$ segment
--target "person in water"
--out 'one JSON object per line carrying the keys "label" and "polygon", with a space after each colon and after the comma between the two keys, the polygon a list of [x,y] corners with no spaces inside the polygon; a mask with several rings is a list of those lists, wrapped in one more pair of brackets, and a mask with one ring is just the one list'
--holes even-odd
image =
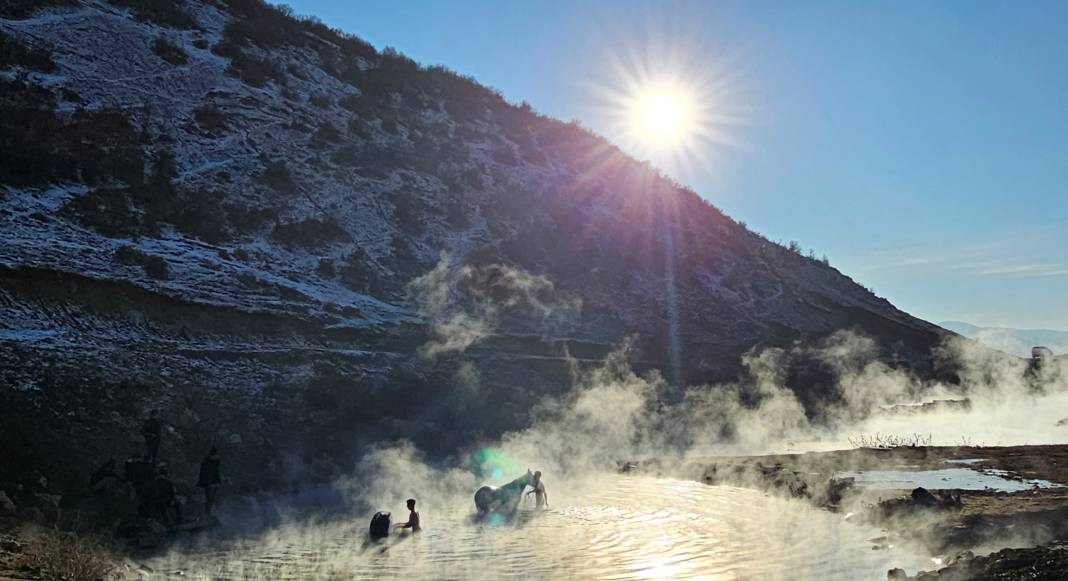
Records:
{"label": "person in water", "polygon": [[413,533],[421,531],[419,513],[415,510],[416,504],[416,499],[410,498],[405,502],[410,512],[408,521],[404,523],[399,523],[394,525],[395,528],[411,529]]}
{"label": "person in water", "polygon": [[535,471],[533,477],[533,481],[531,487],[534,489],[526,493],[528,494],[526,495],[535,494],[536,509],[544,509],[548,508],[547,493],[544,483],[541,478],[542,474],[541,471]]}

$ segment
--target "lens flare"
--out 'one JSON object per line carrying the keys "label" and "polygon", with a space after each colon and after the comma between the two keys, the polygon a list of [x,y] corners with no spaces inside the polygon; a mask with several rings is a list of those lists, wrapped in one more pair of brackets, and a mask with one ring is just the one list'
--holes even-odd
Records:
{"label": "lens flare", "polygon": [[670,139],[677,138],[687,130],[688,117],[687,112],[689,108],[683,97],[671,92],[657,92],[640,99],[636,111],[637,123],[651,138]]}
{"label": "lens flare", "polygon": [[599,42],[605,47],[605,54],[598,59],[598,68],[586,81],[589,93],[591,122],[626,152],[653,165],[683,183],[717,176],[716,167],[728,151],[744,149],[736,130],[751,117],[752,97],[743,80],[743,71],[734,52],[709,45],[713,36],[704,30],[694,30],[690,25],[658,27],[652,17],[648,35],[607,36]]}

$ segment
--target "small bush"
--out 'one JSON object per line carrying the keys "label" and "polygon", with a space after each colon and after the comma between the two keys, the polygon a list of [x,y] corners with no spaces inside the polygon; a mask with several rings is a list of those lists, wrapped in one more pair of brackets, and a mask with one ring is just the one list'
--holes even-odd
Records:
{"label": "small bush", "polygon": [[111,550],[99,540],[93,537],[64,532],[53,529],[34,529],[27,534],[27,547],[22,557],[25,565],[40,572],[44,578],[53,578],[74,581],[94,581],[108,577],[116,567],[116,561]]}
{"label": "small bush", "polygon": [[330,243],[345,241],[351,241],[351,237],[341,226],[334,222],[314,219],[307,219],[302,221],[276,225],[271,234],[274,239],[287,246],[294,246],[308,248],[317,248]]}
{"label": "small bush", "polygon": [[83,196],[74,198],[62,209],[63,213],[73,216],[80,222],[106,236],[129,236],[143,233],[142,221],[133,206],[129,190],[124,188],[112,189],[94,189]]}
{"label": "small bush", "polygon": [[60,88],[60,94],[63,100],[72,103],[81,103],[85,100],[75,91],[71,90],[67,88]]}
{"label": "small bush", "polygon": [[290,192],[294,190],[295,186],[288,168],[284,161],[279,160],[268,163],[263,175],[265,181],[269,186],[278,191],[285,192]]}
{"label": "small bush", "polygon": [[55,72],[58,68],[51,55],[51,51],[43,48],[30,47],[0,30],[0,69],[5,69],[14,66],[19,66],[32,70],[48,73]]}
{"label": "small bush", "polygon": [[359,118],[352,118],[347,125],[348,132],[353,136],[365,139],[370,138],[372,134],[372,130]]}
{"label": "small bush", "polygon": [[347,94],[338,101],[339,106],[353,113],[358,114],[361,110],[361,99],[359,95],[353,94]]}
{"label": "small bush", "polygon": [[135,18],[140,21],[152,23],[166,27],[181,29],[188,29],[197,27],[197,22],[180,2],[176,2],[172,0],[109,0],[112,4],[129,9]]}
{"label": "small bush", "polygon": [[195,121],[200,128],[210,133],[218,133],[224,131],[228,126],[226,114],[212,105],[204,105],[194,109],[193,113]]}
{"label": "small bush", "polygon": [[901,435],[880,433],[870,434],[861,434],[856,437],[849,437],[848,441],[853,448],[862,448],[885,449],[908,447],[926,447],[932,445],[932,436],[917,433]]}
{"label": "small bush", "polygon": [[322,276],[332,278],[337,275],[333,260],[325,258],[320,258],[317,268],[317,272]]}
{"label": "small bush", "polygon": [[518,160],[512,148],[505,144],[503,144],[493,152],[493,159],[498,163],[505,165],[514,166],[518,164]]}
{"label": "small bush", "polygon": [[128,245],[122,245],[114,253],[113,258],[116,263],[133,266],[141,266],[146,274],[151,277],[157,279],[168,279],[170,276],[168,263],[161,257],[147,254],[132,246]]}
{"label": "small bush", "polygon": [[145,272],[149,277],[156,279],[166,279],[170,278],[169,266],[163,258],[158,256],[151,255],[146,257],[144,264],[142,265]]}
{"label": "small bush", "polygon": [[209,48],[210,44],[208,40],[203,38],[199,38],[194,40],[192,44],[196,48],[203,50]]}
{"label": "small bush", "polygon": [[12,19],[22,19],[27,18],[32,15],[35,11],[53,7],[71,7],[79,5],[79,0],[0,0],[0,17]]}
{"label": "small bush", "polygon": [[184,50],[163,36],[156,38],[152,46],[153,52],[163,60],[173,65],[185,65],[188,61],[188,57]]}
{"label": "small bush", "polygon": [[320,146],[329,143],[335,142],[339,140],[341,135],[337,128],[329,122],[323,122],[316,131],[313,137],[313,142]]}
{"label": "small bush", "polygon": [[121,264],[134,266],[144,264],[147,255],[138,249],[129,245],[123,245],[116,250],[113,257],[115,262]]}
{"label": "small bush", "polygon": [[239,78],[244,82],[255,87],[263,87],[267,82],[272,80],[281,86],[286,84],[285,72],[271,62],[254,57],[245,52],[242,43],[229,38],[224,33],[224,40],[216,45],[211,51],[216,54],[230,59],[230,65],[227,73]]}

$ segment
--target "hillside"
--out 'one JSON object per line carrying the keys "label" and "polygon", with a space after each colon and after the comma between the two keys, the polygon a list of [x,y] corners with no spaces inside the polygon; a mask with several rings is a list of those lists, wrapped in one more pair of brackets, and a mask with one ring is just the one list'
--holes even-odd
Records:
{"label": "hillside", "polygon": [[[5,463],[70,484],[84,475],[84,466],[139,449],[137,427],[148,409],[160,407],[170,428],[164,454],[187,472],[212,441],[226,445],[233,478],[257,485],[281,485],[304,476],[325,477],[348,468],[361,445],[386,438],[407,437],[429,451],[446,452],[526,423],[541,398],[563,391],[570,382],[568,359],[596,359],[633,337],[640,368],[662,370],[674,386],[738,379],[741,356],[751,350],[819,339],[839,329],[855,329],[876,339],[881,359],[924,375],[934,373],[929,353],[945,332],[900,311],[827,264],[807,258],[751,232],[699,197],[581,127],[541,116],[450,70],[422,67],[403,56],[255,1],[12,0],[0,4],[0,233],[0,419]],[[803,361],[788,379],[808,404],[826,398],[827,371]]]}

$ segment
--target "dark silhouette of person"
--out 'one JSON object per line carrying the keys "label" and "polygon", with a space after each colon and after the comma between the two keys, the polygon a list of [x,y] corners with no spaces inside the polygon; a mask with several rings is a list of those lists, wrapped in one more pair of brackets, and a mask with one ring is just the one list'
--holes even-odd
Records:
{"label": "dark silhouette of person", "polygon": [[141,432],[145,439],[146,447],[146,453],[150,462],[154,465],[158,462],[158,453],[161,439],[162,425],[159,410],[152,410],[148,419],[143,423]]}
{"label": "dark silhouette of person", "polygon": [[204,492],[205,504],[205,515],[211,517],[216,496],[217,491],[221,483],[220,470],[221,461],[217,447],[213,445],[208,454],[201,462],[198,479],[196,486],[202,488]]}
{"label": "dark silhouette of person", "polygon": [[135,452],[124,463],[124,480],[131,485],[138,496],[143,496],[148,486],[154,479],[156,475],[155,469],[155,465],[150,462],[147,454],[140,458]]}
{"label": "dark silhouette of person", "polygon": [[408,521],[404,523],[399,523],[393,526],[396,528],[411,529],[413,533],[421,530],[419,513],[415,510],[416,504],[416,500],[410,497],[406,502],[407,507],[410,512]]}
{"label": "dark silhouette of person", "polygon": [[161,468],[148,488],[149,516],[159,517],[165,523],[169,523],[170,514],[173,510],[176,523],[182,523],[181,507],[177,499],[175,485],[168,477],[168,472],[166,468]]}
{"label": "dark silhouette of person", "polygon": [[90,485],[95,487],[95,485],[106,478],[119,478],[117,471],[117,462],[113,457],[105,462],[93,472],[90,478]]}
{"label": "dark silhouette of person", "polygon": [[113,494],[122,489],[123,481],[117,471],[118,467],[117,461],[113,458],[108,460],[94,471],[90,478],[90,486],[94,494],[100,495]]}

